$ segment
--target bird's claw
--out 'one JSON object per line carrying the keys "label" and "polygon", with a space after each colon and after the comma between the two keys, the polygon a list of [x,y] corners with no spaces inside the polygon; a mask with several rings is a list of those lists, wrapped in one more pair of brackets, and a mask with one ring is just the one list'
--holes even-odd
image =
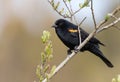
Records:
{"label": "bird's claw", "polygon": [[68,56],[69,55],[73,52],[69,49],[67,51]]}
{"label": "bird's claw", "polygon": [[79,51],[78,46],[75,46],[74,49],[75,53],[77,53]]}

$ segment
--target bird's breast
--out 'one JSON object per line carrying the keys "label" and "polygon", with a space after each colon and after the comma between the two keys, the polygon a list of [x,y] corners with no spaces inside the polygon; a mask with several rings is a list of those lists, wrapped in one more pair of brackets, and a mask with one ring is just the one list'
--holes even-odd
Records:
{"label": "bird's breast", "polygon": [[71,35],[71,33],[66,30],[56,29],[56,32],[61,41],[68,47],[71,49],[74,49],[75,46],[79,44],[78,41],[77,34],[75,37]]}

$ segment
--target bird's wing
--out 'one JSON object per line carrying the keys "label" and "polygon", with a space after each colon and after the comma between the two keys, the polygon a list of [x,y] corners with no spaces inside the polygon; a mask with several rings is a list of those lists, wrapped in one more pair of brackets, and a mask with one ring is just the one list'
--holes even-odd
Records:
{"label": "bird's wing", "polygon": [[[69,35],[73,37],[73,41],[78,40],[76,41],[80,40],[77,38],[79,37],[78,30],[77,28],[70,28],[69,27],[68,32],[71,34]],[[81,35],[80,33],[81,37],[81,41],[83,42],[89,35],[88,33],[81,28],[80,27],[80,31]],[[99,40],[94,37],[93,37],[88,41],[91,43],[95,44],[99,47],[98,43],[99,44],[100,44],[104,46],[106,46],[104,44],[99,41]]]}
{"label": "bird's wing", "polygon": [[69,28],[68,31],[69,32],[68,35],[69,36],[68,39],[70,43],[71,44],[75,46],[77,46],[79,44],[78,31],[77,29]]}
{"label": "bird's wing", "polygon": [[101,58],[108,67],[113,67],[112,63],[107,59],[99,49],[100,48],[96,47],[98,46],[90,43],[89,46],[91,48],[88,48],[90,52]]}
{"label": "bird's wing", "polygon": [[[102,43],[99,41],[99,40],[94,37],[93,37],[88,41],[94,44],[98,44],[96,45],[100,44],[104,46],[106,45]],[[82,29],[80,29],[81,31],[81,35],[83,39],[85,39],[90,35]]]}
{"label": "bird's wing", "polygon": [[68,31],[73,38],[78,38],[78,30],[77,29],[69,28]]}

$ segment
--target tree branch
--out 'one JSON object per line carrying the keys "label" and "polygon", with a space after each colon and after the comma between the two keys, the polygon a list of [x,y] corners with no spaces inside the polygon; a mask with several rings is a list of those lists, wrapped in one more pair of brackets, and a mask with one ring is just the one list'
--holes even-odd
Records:
{"label": "tree branch", "polygon": [[[60,12],[64,10],[64,8],[60,11],[56,10],[58,9],[53,7],[55,6],[53,0],[52,1],[48,0],[48,1],[55,11],[61,16],[65,18],[71,18],[71,16],[63,14]],[[58,3],[59,3],[59,2],[58,1]]]}
{"label": "tree branch", "polygon": [[95,30],[97,27],[97,26],[94,13],[93,4],[93,0],[91,0],[91,9],[92,17],[94,24]]}
{"label": "tree branch", "polygon": [[63,0],[64,3],[66,7],[70,14],[70,18],[72,14],[72,13],[65,0]]}
{"label": "tree branch", "polygon": [[103,27],[97,31],[97,33],[109,28],[113,26],[120,21],[120,17],[111,23]]}

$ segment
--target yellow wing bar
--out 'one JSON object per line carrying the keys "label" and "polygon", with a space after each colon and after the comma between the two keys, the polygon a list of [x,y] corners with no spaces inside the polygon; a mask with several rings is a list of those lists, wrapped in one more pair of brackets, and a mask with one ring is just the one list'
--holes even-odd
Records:
{"label": "yellow wing bar", "polygon": [[78,30],[74,29],[68,29],[68,31],[74,33],[74,32],[78,32]]}

